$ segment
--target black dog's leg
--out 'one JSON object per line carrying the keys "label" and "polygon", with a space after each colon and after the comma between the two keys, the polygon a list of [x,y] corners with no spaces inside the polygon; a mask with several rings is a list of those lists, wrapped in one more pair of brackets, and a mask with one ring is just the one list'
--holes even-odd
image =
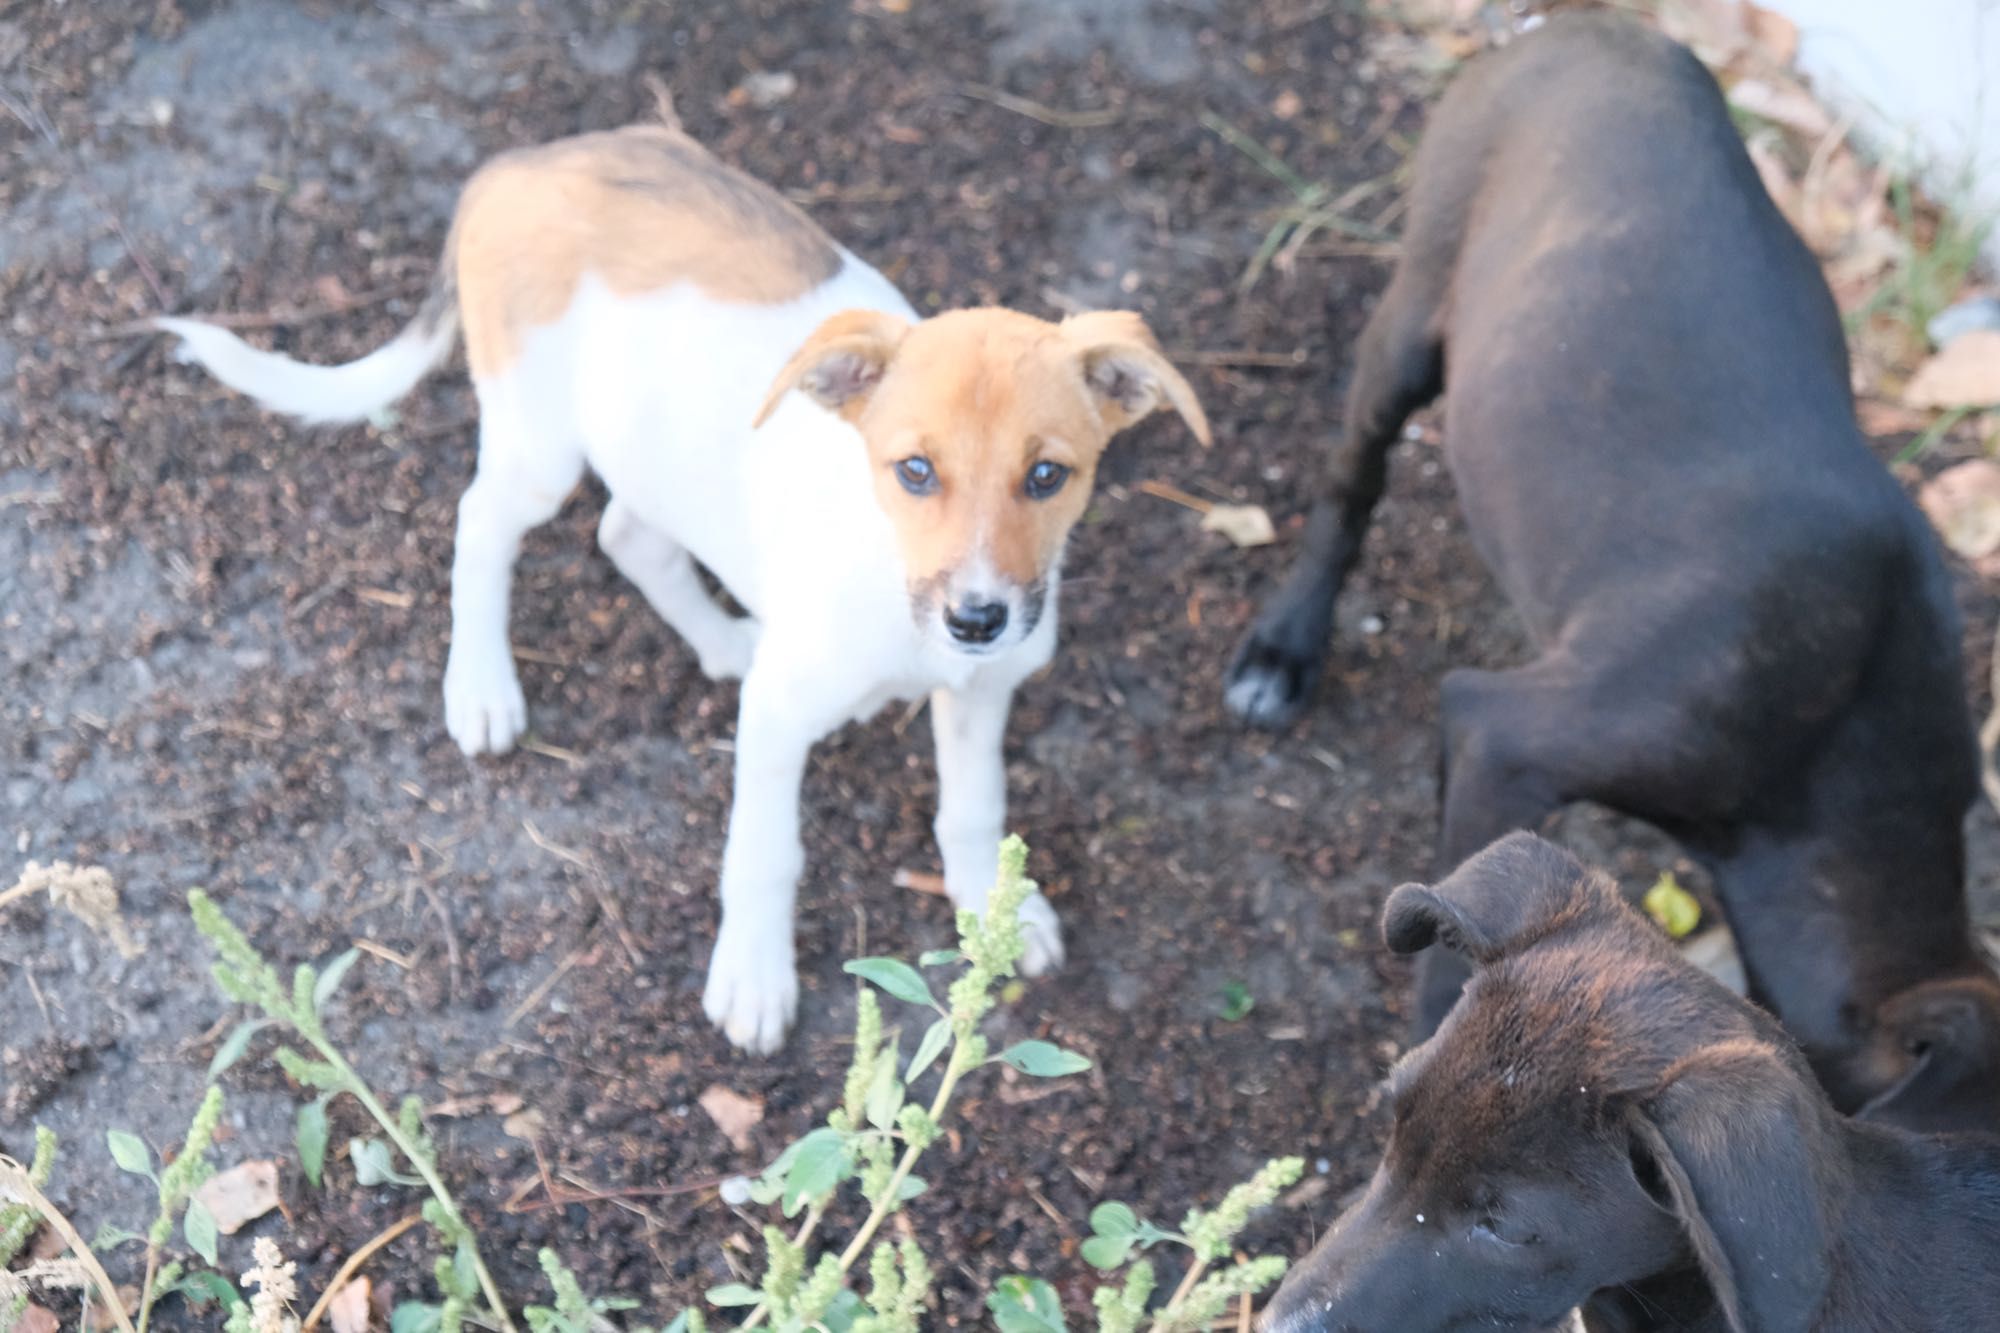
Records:
{"label": "black dog's leg", "polygon": [[1275,728],[1292,722],[1307,702],[1324,668],[1335,599],[1358,554],[1371,516],[1386,482],[1387,453],[1409,414],[1436,396],[1442,387],[1442,354],[1435,327],[1436,308],[1431,277],[1416,278],[1408,267],[1399,271],[1359,338],[1357,373],[1350,392],[1345,431],[1329,462],[1322,493],[1308,518],[1303,546],[1284,582],[1266,602],[1228,669],[1225,699],[1231,710],[1256,725]]}
{"label": "black dog's leg", "polygon": [[[1511,672],[1453,671],[1443,680],[1443,815],[1438,874],[1444,875],[1496,839],[1517,829],[1538,829],[1565,801],[1570,775],[1564,772],[1567,726],[1589,727],[1581,718],[1564,722],[1569,690],[1552,667],[1539,662]],[[1416,1040],[1428,1039],[1450,1010],[1470,973],[1467,962],[1447,948],[1431,947],[1417,957]]]}

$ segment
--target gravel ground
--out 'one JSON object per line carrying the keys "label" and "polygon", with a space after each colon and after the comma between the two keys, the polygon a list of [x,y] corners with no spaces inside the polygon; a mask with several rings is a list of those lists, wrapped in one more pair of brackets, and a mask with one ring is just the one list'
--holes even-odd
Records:
{"label": "gravel ground", "polygon": [[[457,369],[438,376],[376,427],[306,433],[264,416],[119,327],[163,310],[265,317],[268,343],[315,360],[348,359],[386,340],[416,308],[463,175],[493,151],[648,115],[647,73],[665,80],[696,137],[793,196],[927,309],[999,301],[1044,314],[1109,303],[1140,308],[1191,375],[1217,427],[1209,452],[1164,420],[1120,440],[1072,550],[1058,662],[1024,690],[1009,738],[1012,817],[1067,924],[1071,962],[997,1013],[995,1039],[1047,1036],[1094,1058],[1091,1074],[1051,1085],[980,1080],[909,1217],[941,1271],[940,1324],[981,1323],[976,1294],[1005,1271],[1042,1271],[1080,1305],[1092,1282],[1074,1250],[1092,1204],[1117,1196],[1169,1222],[1276,1153],[1304,1153],[1324,1185],[1262,1221],[1254,1240],[1297,1253],[1373,1162],[1376,1077],[1396,1052],[1407,976],[1376,945],[1373,916],[1388,887],[1430,869],[1437,681],[1448,665],[1506,663],[1520,639],[1460,527],[1432,420],[1401,449],[1319,707],[1288,736],[1247,735],[1219,707],[1221,666],[1295,537],[1307,480],[1336,421],[1346,351],[1387,271],[1372,247],[1321,241],[1244,294],[1237,283],[1287,190],[1202,120],[1224,121],[1336,193],[1377,181],[1356,215],[1382,215],[1427,93],[1376,57],[1356,6],[1307,0],[984,0],[980,5],[379,0],[163,0],[119,6],[0,3],[0,601],[0,816],[16,860],[68,858],[112,871],[143,952],[126,961],[66,917],[21,903],[0,923],[0,1151],[23,1155],[38,1121],[66,1138],[54,1195],[83,1225],[140,1223],[148,1194],[98,1147],[108,1126],[172,1144],[234,1012],[214,993],[183,900],[205,885],[283,966],[370,942],[333,1026],[379,1089],[472,1108],[437,1121],[445,1169],[469,1203],[504,1286],[534,1299],[536,1247],[556,1245],[595,1291],[630,1293],[659,1315],[736,1276],[759,1224],[695,1185],[760,1165],[823,1114],[835,1092],[854,1001],[839,961],[863,951],[912,955],[950,939],[944,904],[890,884],[896,869],[934,870],[928,722],[893,712],[827,742],[809,773],[800,931],[804,1021],[776,1058],[739,1057],[699,1013],[726,805],[734,687],[715,686],[592,546],[601,494],[586,487],[523,553],[513,622],[540,750],[471,764],[444,737],[440,701],[452,508],[472,466],[472,399]],[[345,1256],[415,1205],[407,1190],[360,1188],[344,1158],[306,1189],[289,1145],[298,1100],[260,1042],[231,1074],[223,1161],[279,1156],[287,1210],[224,1242],[224,1269],[242,1271],[252,1233],[277,1236],[315,1293]],[[1270,507],[1278,545],[1239,552],[1141,485]],[[1639,887],[1677,856],[1648,833],[1586,812],[1565,831]],[[696,1103],[715,1084],[764,1100],[750,1149],[736,1151]],[[412,1232],[369,1266],[400,1299],[427,1294],[430,1251]],[[1968,577],[1969,685],[1981,690],[1994,599]],[[537,1152],[552,1174],[627,1197],[557,1205],[540,1187]],[[793,74],[797,90],[770,107],[734,92],[756,70]],[[1992,908],[1994,828],[1974,819],[1981,904]],[[493,1098],[521,1097],[540,1123],[504,1127]],[[334,1106],[335,1152],[365,1125],[346,1100]],[[1246,1019],[1218,1016],[1232,984],[1256,999]]]}

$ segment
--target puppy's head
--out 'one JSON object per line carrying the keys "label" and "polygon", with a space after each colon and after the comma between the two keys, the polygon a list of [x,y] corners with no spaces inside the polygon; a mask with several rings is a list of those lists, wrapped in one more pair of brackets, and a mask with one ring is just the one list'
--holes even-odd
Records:
{"label": "puppy's head", "polygon": [[1864,1076],[1870,1085],[1884,1089],[1857,1113],[1862,1118],[1921,1132],[1990,1131],[2000,1122],[2000,982],[1988,973],[1940,978],[1915,985],[1891,997],[1880,1007],[1863,1056]]}
{"label": "puppy's head", "polygon": [[864,440],[879,500],[897,532],[908,576],[912,609],[920,628],[950,649],[974,655],[997,652],[1024,640],[1038,622],[1069,531],[1087,507],[1099,455],[1114,434],[1164,405],[1176,410],[1205,445],[1208,423],[1190,387],[1163,357],[1142,319],[1128,312],[1095,312],[1052,323],[998,308],[952,312],[913,324],[880,312],[848,311],[826,320],[781,370],[756,420],[760,425],[787,393],[796,388],[856,426]]}
{"label": "puppy's head", "polygon": [[1366,1192],[1287,1278],[1264,1316],[1269,1333],[1443,1333],[1463,1329],[1544,1330],[1600,1289],[1698,1268],[1732,1330],[1798,1328],[1828,1282],[1830,1243],[1825,1224],[1833,1114],[1798,1055],[1770,1020],[1687,964],[1621,900],[1612,885],[1548,843],[1523,833],[1493,844],[1437,886],[1407,885],[1390,896],[1383,926],[1390,947],[1408,953],[1436,942],[1467,954],[1479,969],[1437,1035],[1401,1060],[1387,1080],[1394,1121],[1384,1156]]}

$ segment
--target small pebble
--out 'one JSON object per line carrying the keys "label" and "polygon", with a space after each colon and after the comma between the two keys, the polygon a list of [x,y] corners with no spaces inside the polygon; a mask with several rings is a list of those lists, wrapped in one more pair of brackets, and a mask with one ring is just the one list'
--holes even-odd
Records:
{"label": "small pebble", "polygon": [[1362,634],[1372,636],[1381,634],[1385,628],[1385,623],[1380,616],[1371,614],[1362,617],[1359,623],[1359,628]]}
{"label": "small pebble", "polygon": [[726,1204],[733,1207],[742,1207],[751,1201],[752,1182],[747,1176],[736,1175],[723,1180],[719,1187],[720,1198]]}

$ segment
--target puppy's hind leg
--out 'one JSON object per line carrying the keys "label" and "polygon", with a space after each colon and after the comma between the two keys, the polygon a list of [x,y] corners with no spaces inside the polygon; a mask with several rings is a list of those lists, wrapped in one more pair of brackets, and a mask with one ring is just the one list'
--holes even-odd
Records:
{"label": "puppy's hind leg", "polygon": [[1343,437],[1331,455],[1321,495],[1308,518],[1303,547],[1280,588],[1266,601],[1227,672],[1225,699],[1232,712],[1255,724],[1276,729],[1294,720],[1307,702],[1323,671],[1336,597],[1357,558],[1372,513],[1384,489],[1388,452],[1409,413],[1435,397],[1442,387],[1442,348],[1435,327],[1435,277],[1406,264],[1398,273],[1362,333]]}
{"label": "puppy's hind leg", "polygon": [[614,496],[608,503],[598,529],[598,543],[622,574],[639,589],[658,614],[696,651],[703,673],[713,680],[740,678],[748,671],[759,634],[755,619],[730,615],[704,588],[688,552],[663,531],[641,519],[632,509]]}
{"label": "puppy's hind leg", "polygon": [[447,731],[467,755],[507,752],[526,727],[526,708],[509,645],[508,628],[511,577],[521,541],[528,531],[553,517],[581,476],[584,461],[581,449],[558,433],[544,432],[529,414],[527,396],[512,379],[479,384],[480,444],[477,474],[459,504],[451,587],[452,636],[444,684]]}

